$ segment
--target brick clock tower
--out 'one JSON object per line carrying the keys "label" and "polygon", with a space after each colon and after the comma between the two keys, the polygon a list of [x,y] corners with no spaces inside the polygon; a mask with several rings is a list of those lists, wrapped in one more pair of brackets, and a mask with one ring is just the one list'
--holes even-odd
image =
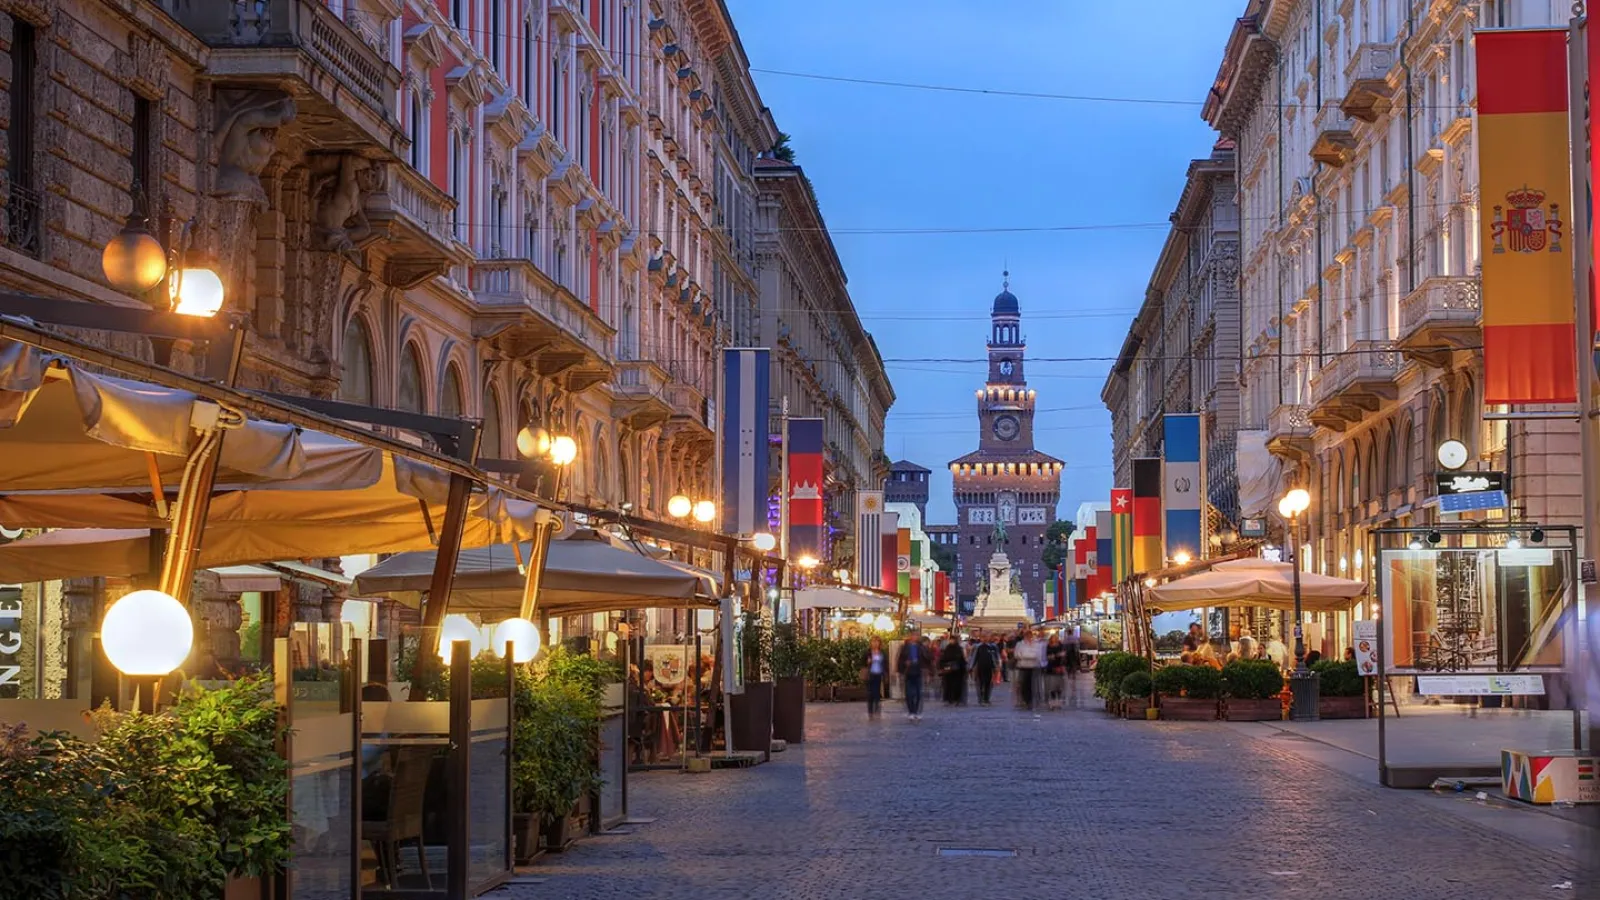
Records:
{"label": "brick clock tower", "polygon": [[[984,589],[983,580],[993,553],[1002,549],[1009,558],[1028,605],[1036,616],[1042,610],[1045,583],[1051,576],[1039,563],[1046,530],[1056,519],[1063,462],[1034,448],[1036,392],[1028,388],[1024,372],[1025,343],[1021,334],[1019,302],[1007,285],[993,301],[991,333],[987,344],[988,372],[986,384],[976,392],[979,433],[979,448],[950,462],[959,529],[958,568],[954,589],[965,612]],[[1003,524],[1004,538],[997,534]]]}

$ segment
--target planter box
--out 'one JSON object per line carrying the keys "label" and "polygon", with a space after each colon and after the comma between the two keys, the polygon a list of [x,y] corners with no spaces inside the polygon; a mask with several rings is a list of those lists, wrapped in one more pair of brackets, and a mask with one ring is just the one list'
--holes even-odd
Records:
{"label": "planter box", "polygon": [[266,890],[267,886],[261,877],[229,878],[224,887],[223,900],[260,900],[267,895]]}
{"label": "planter box", "polygon": [[837,702],[865,702],[867,695],[867,688],[863,685],[836,685],[833,690],[833,699]]}
{"label": "planter box", "polygon": [[772,731],[774,738],[793,744],[803,743],[805,738],[805,696],[808,688],[804,678],[796,676],[777,678],[774,695]]}
{"label": "planter box", "polygon": [[1361,696],[1343,697],[1320,696],[1318,705],[1320,719],[1350,719],[1365,718],[1367,714],[1366,698]]}
{"label": "planter box", "polygon": [[540,841],[541,835],[538,826],[538,817],[531,814],[519,813],[514,815],[513,826],[514,850],[514,860],[517,865],[528,865],[545,854]]}
{"label": "planter box", "polygon": [[1224,717],[1229,721],[1277,721],[1282,719],[1282,703],[1277,697],[1263,699],[1243,699],[1231,698],[1226,701],[1224,707]]}
{"label": "planter box", "polygon": [[746,684],[742,693],[731,695],[732,737],[735,750],[769,753],[772,739],[773,719],[774,685],[770,682],[754,682]]}
{"label": "planter box", "polygon": [[577,834],[581,833],[581,827],[573,815],[545,821],[542,830],[542,847],[544,851],[558,853],[565,852],[575,842]]}
{"label": "planter box", "polygon": [[1171,697],[1162,696],[1159,701],[1161,719],[1177,721],[1212,721],[1218,718],[1218,701],[1211,699]]}
{"label": "planter box", "polygon": [[1146,711],[1149,707],[1149,700],[1142,698],[1122,701],[1121,717],[1128,720],[1147,720]]}

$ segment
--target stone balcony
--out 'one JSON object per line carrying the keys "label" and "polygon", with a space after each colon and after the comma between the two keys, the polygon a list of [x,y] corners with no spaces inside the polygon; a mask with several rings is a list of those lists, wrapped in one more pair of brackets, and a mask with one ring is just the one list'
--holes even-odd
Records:
{"label": "stone balcony", "polygon": [[636,431],[641,431],[661,425],[672,417],[674,410],[668,399],[672,384],[670,374],[656,363],[644,359],[618,362],[612,381],[613,396],[612,411],[614,417]]}
{"label": "stone balcony", "polygon": [[1398,58],[1394,45],[1367,43],[1358,48],[1346,70],[1349,87],[1340,103],[1340,110],[1347,117],[1370,123],[1375,121],[1389,110],[1395,89],[1388,81],[1387,74],[1395,65]]}
{"label": "stone balcony", "polygon": [[[318,151],[378,148],[393,159],[401,156],[410,143],[399,126],[396,105],[402,74],[379,51],[386,30],[377,26],[366,30],[366,39],[319,0],[161,0],[161,7],[211,48],[206,76],[223,88],[292,96],[296,106],[294,130],[308,134]],[[252,99],[236,97],[235,108],[245,108]]]}
{"label": "stone balcony", "polygon": [[1309,154],[1314,161],[1339,168],[1348,162],[1355,148],[1351,121],[1336,102],[1329,101],[1324,103],[1316,115],[1313,125],[1315,135]]}
{"label": "stone balcony", "polygon": [[471,282],[477,307],[473,333],[507,356],[532,360],[539,374],[548,377],[563,376],[570,391],[580,392],[612,379],[615,367],[614,342],[616,330],[564,287],[554,282],[527,259],[488,259],[473,264]]}
{"label": "stone balcony", "polygon": [[1267,429],[1267,448],[1274,456],[1291,461],[1303,458],[1311,452],[1312,446],[1311,432],[1314,427],[1309,417],[1310,408],[1304,405],[1282,404],[1273,409],[1269,417]]}
{"label": "stone balcony", "polygon": [[1477,278],[1468,276],[1437,276],[1426,279],[1402,299],[1399,310],[1400,325],[1397,346],[1406,357],[1436,368],[1446,367],[1453,351],[1474,347],[1481,342],[1481,287]]}
{"label": "stone balcony", "polygon": [[715,436],[714,425],[705,395],[697,388],[683,380],[678,380],[681,376],[675,374],[675,380],[669,387],[666,395],[672,411],[671,422],[679,427],[686,434],[706,440],[712,440]]}
{"label": "stone balcony", "polygon": [[368,198],[365,211],[374,227],[387,231],[389,256],[384,273],[385,283],[404,289],[416,286],[430,278],[471,262],[474,257],[471,249],[456,239],[454,221],[456,200],[424,176],[407,166],[395,164],[386,167],[386,188]]}
{"label": "stone balcony", "polygon": [[1312,380],[1311,387],[1313,402],[1309,417],[1314,425],[1340,432],[1378,409],[1383,401],[1395,399],[1398,394],[1397,378],[1401,355],[1391,341],[1354,341],[1347,349],[1330,357]]}

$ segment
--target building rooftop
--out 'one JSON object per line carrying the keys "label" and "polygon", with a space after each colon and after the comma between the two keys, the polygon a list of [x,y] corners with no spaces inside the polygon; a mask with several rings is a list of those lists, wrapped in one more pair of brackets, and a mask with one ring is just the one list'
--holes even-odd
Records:
{"label": "building rooftop", "polygon": [[931,473],[931,470],[908,460],[901,460],[893,463],[890,468],[892,472],[914,472]]}

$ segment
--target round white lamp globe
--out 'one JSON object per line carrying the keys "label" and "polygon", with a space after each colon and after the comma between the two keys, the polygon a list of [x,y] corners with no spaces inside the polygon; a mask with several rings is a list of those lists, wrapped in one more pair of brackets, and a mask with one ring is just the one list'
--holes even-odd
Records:
{"label": "round white lamp globe", "polygon": [[101,625],[101,641],[107,657],[118,670],[129,676],[156,677],[167,675],[183,663],[193,647],[194,629],[188,611],[172,596],[157,590],[139,590],[122,597],[108,608]]}
{"label": "round white lamp globe", "polygon": [[446,663],[450,662],[453,644],[457,641],[470,641],[471,645],[470,653],[474,658],[481,652],[483,641],[483,631],[463,614],[449,614],[442,620],[440,632],[439,655]]}
{"label": "round white lamp globe", "polygon": [[521,617],[513,617],[500,622],[494,632],[494,650],[498,656],[505,659],[508,642],[514,655],[512,661],[519,664],[529,662],[537,656],[540,650],[541,635],[537,626],[529,620]]}
{"label": "round white lamp globe", "polygon": [[696,521],[703,523],[710,523],[716,516],[716,506],[714,502],[709,500],[702,500],[695,503],[693,507],[693,514]]}
{"label": "round white lamp globe", "polygon": [[667,509],[670,515],[676,518],[683,518],[689,515],[694,505],[688,496],[680,494],[671,497],[668,502]]}
{"label": "round white lamp globe", "polygon": [[556,466],[566,466],[571,464],[576,460],[578,453],[577,444],[572,437],[565,435],[560,435],[553,438],[550,445],[550,459]]}
{"label": "round white lamp globe", "polygon": [[874,621],[874,614],[867,612],[862,612],[857,620],[862,626],[871,626]]}
{"label": "round white lamp globe", "polygon": [[765,553],[772,551],[776,546],[777,541],[775,536],[769,533],[763,532],[755,534],[752,538],[752,545],[759,551]]}
{"label": "round white lamp globe", "polygon": [[895,624],[893,619],[888,614],[879,614],[874,621],[874,626],[878,631],[887,632],[893,631]]}

